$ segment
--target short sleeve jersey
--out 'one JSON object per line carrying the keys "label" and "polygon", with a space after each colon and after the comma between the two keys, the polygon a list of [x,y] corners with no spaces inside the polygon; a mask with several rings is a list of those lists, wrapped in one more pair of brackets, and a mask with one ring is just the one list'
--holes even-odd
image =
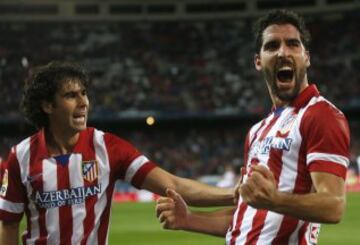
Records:
{"label": "short sleeve jersey", "polygon": [[[345,179],[347,166],[349,162],[349,154],[350,134],[347,120],[341,111],[320,95],[315,85],[311,85],[304,90],[293,102],[290,106],[275,109],[269,116],[252,127],[247,136],[245,146],[245,163],[248,170],[251,165],[258,164],[263,165],[272,171],[276,180],[278,191],[300,194],[310,193],[313,187],[310,172],[325,172]],[[320,226],[319,224],[311,223],[288,216],[266,210],[258,210],[248,205],[240,198],[232,223],[226,235],[226,243],[231,245],[244,244],[316,244]],[[246,181],[246,174],[243,181]]]}
{"label": "short sleeve jersey", "polygon": [[23,244],[107,244],[110,209],[115,181],[121,179],[126,181],[139,188],[146,176],[156,165],[150,161],[129,143],[114,135],[91,128],[82,131],[72,153],[55,157],[50,157],[47,150],[43,130],[24,140],[13,148],[8,158],[1,166],[0,220],[11,221],[19,221],[25,212],[27,219],[27,229],[23,235]]}

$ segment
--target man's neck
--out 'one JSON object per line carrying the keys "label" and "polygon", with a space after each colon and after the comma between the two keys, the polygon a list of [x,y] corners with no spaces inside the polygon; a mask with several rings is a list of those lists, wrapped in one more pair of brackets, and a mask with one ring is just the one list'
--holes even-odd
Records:
{"label": "man's neck", "polygon": [[73,151],[73,149],[79,138],[80,132],[68,133],[61,132],[50,128],[45,131],[46,142],[50,157],[51,156],[55,156],[60,155],[67,154]]}

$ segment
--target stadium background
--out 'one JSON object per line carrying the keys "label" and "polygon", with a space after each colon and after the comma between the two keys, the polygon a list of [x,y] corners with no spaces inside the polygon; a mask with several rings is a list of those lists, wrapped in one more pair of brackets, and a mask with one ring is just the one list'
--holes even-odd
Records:
{"label": "stadium background", "polygon": [[[254,18],[270,9],[285,7],[296,10],[304,15],[313,37],[311,52],[312,65],[309,71],[309,79],[318,85],[323,94],[343,110],[349,120],[352,132],[351,162],[348,177],[349,202],[344,222],[336,226],[324,226],[320,239],[320,244],[360,244],[360,194],[356,192],[360,190],[359,166],[360,160],[360,2],[356,0],[295,0],[291,1],[269,0],[217,0],[141,0],[132,1],[110,0],[102,1],[88,0],[64,1],[46,0],[0,0],[0,114],[0,155],[5,158],[9,147],[35,131],[23,119],[18,109],[23,82],[33,67],[56,59],[78,61],[90,71],[91,77],[90,98],[92,105],[89,125],[113,132],[129,140],[148,156],[169,171],[180,176],[202,179],[214,184],[221,178],[227,165],[232,167],[236,174],[242,164],[242,145],[247,129],[269,111],[270,104],[262,77],[256,73],[252,63],[253,47],[250,30]],[[110,244],[170,244],[204,244],[223,244],[223,239],[188,233],[163,231],[155,219],[153,203],[122,202],[114,204],[110,232]],[[134,199],[134,190],[124,183],[118,183],[119,199]]]}

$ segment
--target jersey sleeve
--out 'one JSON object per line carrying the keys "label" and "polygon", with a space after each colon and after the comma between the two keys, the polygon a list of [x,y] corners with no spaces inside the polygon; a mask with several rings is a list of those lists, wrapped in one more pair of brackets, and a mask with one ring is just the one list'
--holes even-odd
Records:
{"label": "jersey sleeve", "polygon": [[137,188],[140,188],[144,180],[147,175],[152,169],[156,167],[156,164],[151,161],[136,149],[133,145],[126,141],[110,133],[107,133],[104,135],[106,147],[108,151],[110,165],[112,166],[115,171],[115,178],[124,180],[130,183]]}
{"label": "jersey sleeve", "polygon": [[7,221],[20,221],[23,215],[24,209],[24,205],[26,201],[26,194],[24,185],[22,184],[19,164],[17,160],[15,152],[13,148],[7,160],[2,163],[0,167],[0,181],[1,185],[0,194],[0,220]]}
{"label": "jersey sleeve", "polygon": [[346,118],[338,109],[326,102],[320,102],[309,108],[304,114],[300,130],[304,141],[306,154],[306,163],[310,172],[326,172],[336,175],[345,179],[346,175],[346,170],[349,163],[350,131]]}

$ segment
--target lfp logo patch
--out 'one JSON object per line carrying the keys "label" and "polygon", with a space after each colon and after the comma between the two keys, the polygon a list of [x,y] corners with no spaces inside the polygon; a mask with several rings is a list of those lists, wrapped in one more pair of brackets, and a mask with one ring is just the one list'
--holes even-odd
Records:
{"label": "lfp logo patch", "polygon": [[7,192],[8,186],[8,172],[7,168],[4,172],[2,179],[2,183],[0,183],[0,196],[5,197]]}
{"label": "lfp logo patch", "polygon": [[93,160],[89,161],[83,161],[82,164],[82,172],[84,180],[89,181],[87,182],[92,182],[96,179],[97,179],[99,171],[98,167],[98,163],[96,160]]}

